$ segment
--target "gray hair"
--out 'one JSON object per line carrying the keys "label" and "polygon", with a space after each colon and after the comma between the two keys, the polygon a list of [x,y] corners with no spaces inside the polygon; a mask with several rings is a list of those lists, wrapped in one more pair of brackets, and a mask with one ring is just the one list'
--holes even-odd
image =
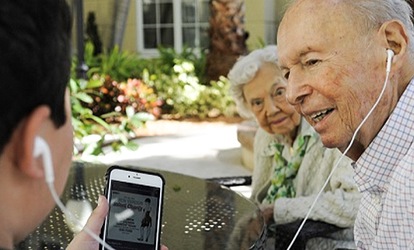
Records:
{"label": "gray hair", "polygon": [[271,63],[278,67],[278,62],[277,47],[274,45],[269,45],[264,48],[255,50],[246,56],[240,57],[234,65],[228,74],[228,78],[230,82],[230,94],[234,100],[238,111],[241,116],[247,118],[253,118],[254,116],[249,107],[244,97],[243,90],[244,85],[248,84],[249,82],[253,80],[263,63]]}
{"label": "gray hair", "polygon": [[414,28],[412,20],[412,16],[413,14],[412,9],[408,3],[404,0],[361,0],[357,1],[353,0],[347,0],[347,4],[351,6],[358,13],[364,24],[361,28],[366,28],[364,31],[378,28],[383,23],[389,20],[395,19],[401,21],[404,25],[407,31],[407,34],[409,38],[408,51],[409,49],[410,55],[414,50]]}
{"label": "gray hair", "polygon": [[[372,30],[378,29],[384,22],[395,19],[401,21],[405,27],[409,38],[408,50],[409,54],[414,54],[414,28],[412,20],[413,14],[413,10],[406,0],[337,0],[336,3],[343,4],[351,8],[348,15],[353,19],[358,18],[361,22],[361,26],[355,28],[360,29],[361,34],[367,34]],[[302,0],[294,0],[289,3],[289,8],[291,7],[296,3]]]}

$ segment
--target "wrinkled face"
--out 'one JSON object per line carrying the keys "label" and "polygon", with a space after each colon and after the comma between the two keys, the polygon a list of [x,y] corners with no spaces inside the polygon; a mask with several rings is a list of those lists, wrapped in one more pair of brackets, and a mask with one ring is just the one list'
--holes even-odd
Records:
{"label": "wrinkled face", "polygon": [[300,122],[300,116],[290,104],[286,100],[286,81],[281,77],[281,73],[279,69],[276,65],[269,63],[264,63],[256,74],[255,78],[243,87],[243,94],[248,106],[255,116],[261,128],[272,134],[282,134],[288,136],[295,134],[296,129]]}
{"label": "wrinkled face", "polygon": [[[382,88],[385,77],[385,48],[380,48],[376,32],[366,35],[371,39],[363,39],[354,26],[358,24],[345,16],[347,10],[342,7],[335,6],[334,1],[304,0],[294,6],[288,11],[283,19],[278,32],[278,45],[279,59],[283,76],[288,80],[287,95],[288,101],[301,113],[320,135],[323,143],[328,147],[336,147],[343,151],[348,145],[354,132],[375,102]],[[388,110],[384,110],[391,96],[388,88],[379,105],[362,128],[356,139],[364,146],[368,145],[382,125],[388,114]]]}

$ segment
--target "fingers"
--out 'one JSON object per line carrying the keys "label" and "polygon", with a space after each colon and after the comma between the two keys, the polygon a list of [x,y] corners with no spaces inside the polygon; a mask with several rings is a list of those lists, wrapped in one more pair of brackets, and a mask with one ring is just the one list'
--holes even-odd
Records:
{"label": "fingers", "polygon": [[168,248],[166,246],[162,245],[161,246],[161,250],[168,250]]}
{"label": "fingers", "polygon": [[264,205],[260,206],[260,209],[262,213],[263,218],[266,224],[272,224],[274,221],[273,215],[274,213],[274,204],[269,204],[271,205]]}
{"label": "fingers", "polygon": [[[103,223],[108,212],[109,206],[107,201],[104,196],[100,196],[98,200],[98,206],[94,209],[85,226],[92,232],[99,237]],[[77,234],[67,248],[67,250],[72,249],[97,250],[99,246],[99,243],[83,230]]]}
{"label": "fingers", "polygon": [[87,227],[93,232],[94,232],[99,235],[104,221],[106,216],[108,212],[109,206],[107,201],[105,197],[100,195],[98,201],[98,205],[94,210],[88,220],[86,224],[86,228]]}

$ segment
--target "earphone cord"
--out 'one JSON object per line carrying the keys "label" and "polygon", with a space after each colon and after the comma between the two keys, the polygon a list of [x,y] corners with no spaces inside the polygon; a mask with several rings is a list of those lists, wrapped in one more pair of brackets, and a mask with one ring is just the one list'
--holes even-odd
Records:
{"label": "earphone cord", "polygon": [[51,193],[52,197],[57,205],[65,215],[66,216],[71,220],[76,222],[79,226],[83,227],[83,230],[87,233],[94,239],[102,245],[107,249],[111,250],[115,250],[115,249],[105,242],[98,236],[93,232],[86,226],[83,226],[77,218],[64,206],[56,192],[53,182],[47,182],[48,187]]}
{"label": "earphone cord", "polygon": [[311,206],[309,210],[301,224],[292,240],[287,249],[288,250],[290,250],[295,241],[303,227],[308,218],[316,203],[332,176],[334,172],[337,168],[340,162],[346,154],[350,149],[355,139],[357,134],[363,125],[370,116],[375,108],[376,108],[384,93],[386,88],[390,72],[388,69],[386,72],[386,76],[381,93],[380,94],[376,101],[366,116],[362,121],[355,131],[351,140],[348,146],[345,151],[344,151],[331,171],[324,184],[318,193]]}

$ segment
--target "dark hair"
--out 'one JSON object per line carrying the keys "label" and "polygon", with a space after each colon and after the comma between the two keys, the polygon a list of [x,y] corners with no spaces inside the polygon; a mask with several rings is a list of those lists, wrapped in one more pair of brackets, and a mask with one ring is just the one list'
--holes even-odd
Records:
{"label": "dark hair", "polygon": [[70,53],[71,17],[68,5],[64,0],[7,0],[1,2],[0,9],[0,153],[10,139],[11,135],[21,120],[28,116],[38,105],[48,105],[51,109],[51,118],[57,128],[66,122],[64,103],[64,97],[70,73],[71,57]]}

